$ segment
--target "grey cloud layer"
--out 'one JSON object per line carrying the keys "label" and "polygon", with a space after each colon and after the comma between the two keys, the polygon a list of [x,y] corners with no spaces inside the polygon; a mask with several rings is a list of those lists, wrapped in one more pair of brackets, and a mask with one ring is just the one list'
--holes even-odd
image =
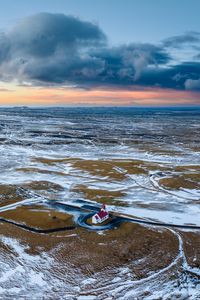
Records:
{"label": "grey cloud layer", "polygon": [[180,48],[184,45],[195,45],[195,44],[200,42],[200,34],[199,32],[191,31],[184,34],[183,35],[175,36],[168,38],[163,41],[163,45],[166,47]]}
{"label": "grey cloud layer", "polygon": [[181,36],[170,38],[164,41],[159,45],[131,43],[131,44],[112,47],[108,45],[106,36],[98,26],[92,23],[83,21],[75,17],[58,14],[41,13],[24,19],[18,23],[15,27],[8,31],[0,33],[0,79],[3,81],[10,81],[14,79],[21,83],[28,82],[35,85],[46,85],[69,84],[90,88],[97,86],[107,86],[112,85],[128,87],[136,85],[141,87],[150,86],[157,86],[165,88],[199,90],[200,66],[200,62],[187,62],[175,65],[171,65],[172,59],[169,50],[170,46],[175,48],[184,43],[198,43],[200,38],[200,34],[192,32]]}

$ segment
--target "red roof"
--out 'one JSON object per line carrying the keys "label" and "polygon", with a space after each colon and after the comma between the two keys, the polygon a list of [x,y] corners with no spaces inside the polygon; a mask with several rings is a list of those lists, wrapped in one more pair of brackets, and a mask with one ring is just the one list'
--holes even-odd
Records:
{"label": "red roof", "polygon": [[97,215],[102,219],[103,218],[108,215],[108,212],[104,211],[105,210],[100,210]]}

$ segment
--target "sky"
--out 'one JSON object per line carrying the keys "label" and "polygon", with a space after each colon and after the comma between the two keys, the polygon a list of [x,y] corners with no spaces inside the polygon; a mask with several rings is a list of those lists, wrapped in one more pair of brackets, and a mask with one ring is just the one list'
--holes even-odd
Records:
{"label": "sky", "polygon": [[13,8],[13,0],[0,0],[0,105],[29,105],[110,106],[155,106],[200,105],[200,21],[199,17],[200,5],[200,0],[82,0],[36,0],[32,1],[18,0],[17,5]]}

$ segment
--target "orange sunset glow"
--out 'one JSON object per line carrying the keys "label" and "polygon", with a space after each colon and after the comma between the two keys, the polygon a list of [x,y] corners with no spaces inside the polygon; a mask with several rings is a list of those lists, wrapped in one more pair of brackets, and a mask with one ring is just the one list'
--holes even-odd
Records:
{"label": "orange sunset glow", "polygon": [[176,91],[168,89],[153,89],[141,91],[141,90],[130,91],[117,89],[118,90],[103,90],[99,89],[95,90],[86,90],[67,88],[49,88],[27,87],[18,87],[10,86],[6,89],[4,84],[4,88],[0,88],[0,104],[5,106],[8,105],[43,105],[74,106],[78,105],[113,106],[129,106],[133,105],[146,106],[150,105],[155,106],[161,103],[164,105],[180,105],[178,104],[186,105],[191,104],[195,105],[198,104],[199,98],[197,93],[186,91]]}

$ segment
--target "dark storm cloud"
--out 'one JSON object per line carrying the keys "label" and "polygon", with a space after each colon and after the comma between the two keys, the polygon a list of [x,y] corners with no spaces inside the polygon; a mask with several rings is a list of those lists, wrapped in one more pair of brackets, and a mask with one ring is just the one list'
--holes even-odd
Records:
{"label": "dark storm cloud", "polygon": [[118,83],[119,81],[124,82],[133,82],[139,78],[143,70],[149,66],[164,64],[169,61],[169,55],[160,47],[148,44],[131,44],[113,48],[106,45],[106,37],[99,27],[89,22],[85,22],[71,16],[67,16],[60,14],[41,13],[24,19],[8,32],[1,35],[0,40],[1,50],[0,55],[1,69],[1,73],[5,80],[15,77],[20,81],[34,81],[35,84],[64,83],[70,83],[86,85],[93,83],[100,84],[108,82]]}
{"label": "dark storm cloud", "polygon": [[103,74],[102,74],[104,79],[119,79],[117,80],[124,79],[130,79],[131,81],[139,79],[144,69],[152,65],[156,66],[166,64],[170,59],[169,55],[160,47],[149,44],[133,44],[120,46],[120,47],[106,48],[101,49],[92,55],[99,58],[105,62],[105,68]]}
{"label": "dark storm cloud", "polygon": [[89,22],[82,21],[77,18],[60,14],[41,13],[24,19],[8,32],[0,34],[0,67],[1,77],[4,76],[4,78],[15,77],[22,81],[34,79],[39,81],[65,82],[71,74],[79,70],[87,76],[87,68],[89,73],[92,64],[97,73],[99,68],[103,63],[97,59],[91,60],[88,54],[88,49],[94,47],[100,47],[106,43],[106,37],[98,26]]}
{"label": "dark storm cloud", "polygon": [[9,40],[3,32],[1,32],[0,35],[0,64],[4,62],[8,55],[8,53],[10,49],[10,42]]}
{"label": "dark storm cloud", "polygon": [[189,33],[182,36],[170,38],[159,45],[136,43],[112,47],[107,42],[106,36],[98,26],[92,23],[83,21],[77,18],[60,14],[41,13],[24,19],[18,23],[15,27],[8,31],[0,34],[0,78],[5,81],[18,80],[19,84],[46,85],[74,85],[89,89],[98,86],[108,86],[113,85],[128,88],[135,85],[143,87],[147,86],[180,89],[197,89],[200,71],[200,67],[199,63],[184,63],[176,65],[172,65],[172,59],[169,51],[169,47],[176,47],[182,43],[192,43],[197,41],[200,37],[198,33]]}
{"label": "dark storm cloud", "polygon": [[180,48],[184,45],[192,45],[200,42],[200,33],[198,32],[190,31],[192,32],[188,32],[182,35],[175,36],[165,39],[163,42],[164,47]]}
{"label": "dark storm cloud", "polygon": [[[189,80],[195,80],[199,79],[200,69],[200,63],[189,62],[167,67],[166,68],[154,69],[146,69],[141,76],[139,84],[145,86],[157,86],[163,88],[170,88],[179,90],[188,89],[188,85],[185,83]],[[190,90],[194,89],[191,84]]]}
{"label": "dark storm cloud", "polygon": [[187,90],[191,90],[200,91],[200,77],[197,79],[187,79],[185,82],[185,87]]}
{"label": "dark storm cloud", "polygon": [[44,57],[52,55],[57,51],[62,50],[68,51],[81,46],[95,45],[103,42],[107,39],[98,26],[93,24],[89,22],[82,21],[74,17],[70,16],[66,16],[62,14],[56,14],[43,13],[26,18],[17,24],[8,34],[12,44],[13,50],[28,55],[36,57]]}

